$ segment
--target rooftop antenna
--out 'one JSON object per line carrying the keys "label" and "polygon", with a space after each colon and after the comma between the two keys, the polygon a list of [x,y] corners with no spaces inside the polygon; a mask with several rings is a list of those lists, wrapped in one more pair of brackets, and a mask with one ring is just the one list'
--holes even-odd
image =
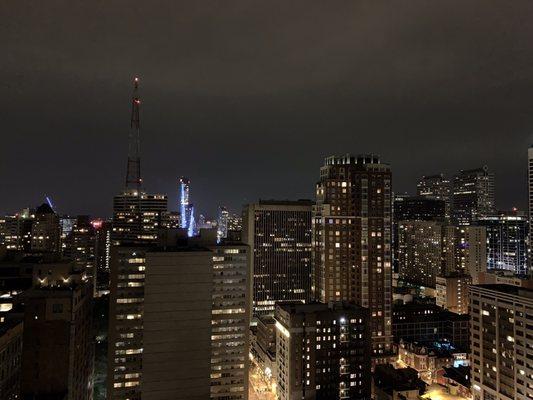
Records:
{"label": "rooftop antenna", "polygon": [[128,159],[126,179],[126,190],[130,190],[138,192],[141,190],[142,181],[141,177],[140,162],[140,99],[138,95],[139,78],[135,76],[133,83],[131,118],[130,131],[129,138]]}

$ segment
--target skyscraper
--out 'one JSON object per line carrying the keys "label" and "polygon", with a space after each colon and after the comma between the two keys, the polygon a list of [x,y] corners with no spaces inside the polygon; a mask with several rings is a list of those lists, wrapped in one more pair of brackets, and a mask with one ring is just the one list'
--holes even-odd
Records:
{"label": "skyscraper", "polygon": [[44,203],[38,207],[35,213],[35,218],[32,225],[31,236],[32,234],[31,247],[32,251],[41,252],[50,252],[59,254],[61,241],[60,238],[61,234],[59,217],[47,203]]}
{"label": "skyscraper", "polygon": [[220,240],[224,238],[227,238],[228,232],[229,213],[226,207],[220,206],[218,211],[217,226],[217,239]]}
{"label": "skyscraper", "polygon": [[400,221],[398,227],[399,234],[398,253],[399,276],[402,281],[415,285],[435,288],[436,282],[436,277],[442,273],[442,229],[440,223],[433,221]]}
{"label": "skyscraper", "polygon": [[471,332],[471,360],[472,364],[471,379],[473,396],[474,400],[495,399],[524,399],[531,398],[533,383],[533,375],[530,362],[533,358],[533,351],[530,327],[533,325],[533,290],[508,285],[496,284],[488,285],[470,286]]}
{"label": "skyscraper", "polygon": [[529,226],[533,228],[533,145],[528,148],[528,204],[529,204],[528,208],[529,214],[528,213],[529,221]]}
{"label": "skyscraper", "polygon": [[528,270],[528,253],[527,249],[528,227],[528,220],[525,214],[514,211],[509,212],[502,212],[498,215],[486,216],[481,218],[478,223],[486,229],[487,269],[500,269],[509,270],[520,275],[526,275]]}
{"label": "skyscraper", "polygon": [[111,238],[114,244],[121,243],[140,243],[153,241],[157,239],[157,233],[163,224],[164,216],[167,211],[167,196],[158,194],[147,194],[142,189],[142,183],[140,163],[140,99],[138,95],[139,80],[135,77],[132,98],[132,106],[127,169],[125,191],[113,198],[113,225]]}
{"label": "skyscraper", "polygon": [[144,286],[145,282],[146,251],[149,246],[145,244],[132,247],[124,245],[112,246],[110,277],[109,313],[107,394],[108,400],[140,400],[141,396],[140,387],[140,382],[142,370],[143,335]]}
{"label": "skyscraper", "polygon": [[316,298],[325,303],[332,301],[347,301],[371,309],[371,328],[373,339],[375,356],[386,355],[391,349],[392,342],[391,319],[392,287],[392,273],[391,234],[392,218],[391,214],[392,178],[389,166],[380,162],[376,155],[364,155],[356,156],[347,155],[328,157],[320,171],[320,180],[316,186],[317,201],[313,222],[313,233],[315,277],[314,281]]}
{"label": "skyscraper", "polygon": [[481,217],[492,214],[495,209],[494,186],[494,174],[489,171],[487,166],[470,170],[463,170],[454,176],[453,185],[453,219],[456,224],[461,225],[468,225],[474,223]]}
{"label": "skyscraper", "polygon": [[424,197],[437,199],[445,202],[445,212],[446,218],[451,218],[452,200],[452,182],[442,174],[437,175],[423,176],[417,184],[417,194]]}
{"label": "skyscraper", "polygon": [[312,229],[311,224],[312,202],[308,200],[294,201],[281,201],[269,200],[245,206],[243,213],[243,241],[250,246],[252,257],[251,261],[253,274],[253,313],[258,314],[268,314],[273,315],[276,301],[287,301],[308,302],[312,299],[311,286],[311,272]]}
{"label": "skyscraper", "polygon": [[190,202],[189,194],[190,188],[190,180],[185,177],[180,177],[178,183],[179,206],[180,218],[180,227],[184,229],[188,229],[190,225],[192,210],[192,205]]}

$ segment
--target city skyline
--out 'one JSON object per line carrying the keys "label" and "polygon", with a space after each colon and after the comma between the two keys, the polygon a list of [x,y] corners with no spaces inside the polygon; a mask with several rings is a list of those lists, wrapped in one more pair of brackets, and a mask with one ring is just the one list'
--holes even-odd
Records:
{"label": "city skyline", "polygon": [[[188,176],[194,185],[195,208],[213,215],[220,204],[232,209],[261,198],[312,198],[317,169],[326,156],[375,152],[392,165],[395,192],[414,191],[419,176],[488,165],[495,173],[498,208],[526,207],[526,147],[533,142],[533,108],[531,55],[527,50],[533,30],[526,17],[533,14],[532,4],[517,0],[512,8],[478,2],[461,4],[460,13],[452,2],[436,3],[432,8],[420,1],[391,10],[378,4],[345,4],[334,7],[295,3],[285,5],[279,15],[272,5],[257,4],[253,7],[237,3],[231,7],[172,4],[156,9],[133,2],[128,8],[109,3],[104,10],[73,1],[68,9],[22,1],[3,10],[7,23],[0,27],[5,56],[0,68],[5,84],[0,102],[4,115],[5,142],[1,150],[0,181],[9,194],[0,207],[3,213],[15,212],[21,204],[35,207],[48,194],[62,213],[110,216],[112,195],[123,186],[129,118],[130,79],[138,73],[143,83],[143,127],[141,143],[145,189],[174,197],[177,177]],[[187,16],[172,22],[166,15]],[[32,186],[23,183],[32,175]]]}

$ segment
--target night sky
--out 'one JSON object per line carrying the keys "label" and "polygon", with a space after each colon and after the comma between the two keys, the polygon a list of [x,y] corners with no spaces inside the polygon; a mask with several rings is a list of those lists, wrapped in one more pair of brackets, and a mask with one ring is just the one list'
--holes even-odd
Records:
{"label": "night sky", "polygon": [[59,213],[111,215],[112,196],[124,188],[132,76],[141,76],[142,168],[146,191],[167,193],[174,209],[177,176],[184,175],[191,178],[191,196],[197,210],[212,216],[220,203],[237,212],[242,204],[262,198],[312,198],[323,158],[332,154],[375,152],[392,165],[395,192],[414,191],[419,175],[473,168],[485,164],[495,172],[498,207],[526,206],[526,153],[533,140],[533,1],[522,1],[310,1],[53,1],[3,0],[0,4],[0,212],[5,213],[41,203],[45,195],[51,196]]}

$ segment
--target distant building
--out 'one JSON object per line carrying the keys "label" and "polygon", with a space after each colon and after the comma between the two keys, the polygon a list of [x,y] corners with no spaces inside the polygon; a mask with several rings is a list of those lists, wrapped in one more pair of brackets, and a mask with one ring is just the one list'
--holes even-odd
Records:
{"label": "distant building", "polygon": [[22,358],[23,334],[23,322],[21,318],[15,317],[7,320],[1,319],[0,328],[0,398],[4,400],[13,400],[20,399],[21,390]]}
{"label": "distant building", "polygon": [[438,222],[430,221],[400,221],[398,224],[398,260],[399,276],[400,280],[414,285],[435,288],[436,282],[436,277],[441,274],[442,262],[442,257],[441,226]]}
{"label": "distant building", "polygon": [[368,309],[346,303],[312,304],[278,303],[276,307],[276,357],[277,391],[279,400],[308,399],[369,399],[371,392],[371,375],[370,370],[371,346],[370,315]]}
{"label": "distant building", "polygon": [[253,313],[260,315],[268,314],[273,315],[276,301],[285,301],[308,302],[312,299],[311,281],[312,233],[311,221],[312,202],[307,200],[297,201],[279,201],[271,200],[247,205],[244,209],[243,234],[243,241],[250,246],[253,277]]}
{"label": "distant building", "polygon": [[455,246],[456,250],[455,257],[455,266],[454,270],[471,276],[473,284],[477,282],[477,278],[480,273],[487,271],[487,234],[485,226],[472,226],[460,226],[455,229]]}
{"label": "distant building", "polygon": [[251,346],[251,353],[253,357],[253,361],[269,381],[270,384],[274,383],[277,376],[276,369],[276,331],[275,324],[276,320],[271,316],[265,315],[263,316],[258,316],[256,325],[251,327],[251,334],[250,338]]}
{"label": "distant building", "polygon": [[444,200],[422,196],[395,196],[394,203],[394,221],[410,220],[423,221],[435,221],[444,222],[446,218],[446,209]]}
{"label": "distant building", "polygon": [[316,205],[313,220],[314,267],[314,286],[316,299],[325,303],[332,301],[346,301],[371,309],[374,358],[376,362],[381,358],[387,358],[392,349],[391,315],[392,299],[392,176],[390,167],[380,161],[377,155],[362,155],[356,156],[329,156],[320,170],[320,179],[316,186]]}
{"label": "distant building", "polygon": [[26,210],[18,214],[2,217],[0,217],[0,246],[4,246],[8,250],[23,251],[28,252],[31,250],[32,238],[32,227],[35,215],[31,214],[27,208]]}
{"label": "distant building", "polygon": [[494,174],[489,171],[487,165],[481,168],[469,170],[463,170],[453,177],[453,203],[452,205],[454,222],[459,225],[469,225],[476,222],[480,218],[484,216],[491,215],[495,209],[494,184]]}
{"label": "distant building", "polygon": [[37,208],[32,226],[31,237],[32,235],[31,244],[31,249],[35,252],[45,252],[60,253],[60,230],[59,217],[48,204],[45,203]]}
{"label": "distant building", "polygon": [[191,217],[192,211],[192,205],[190,202],[190,194],[189,196],[190,188],[190,180],[185,177],[180,177],[178,181],[178,194],[179,198],[178,200],[179,204],[180,222],[180,227],[183,229],[188,229],[190,224]]}
{"label": "distant building", "polygon": [[533,227],[533,145],[528,148],[528,208],[529,228]]}
{"label": "distant building", "polygon": [[79,284],[65,284],[61,286],[45,286],[33,289],[25,293],[24,329],[22,367],[22,399],[39,399],[92,400],[93,393],[94,348],[92,326],[92,285],[84,283]]}
{"label": "distant building", "polygon": [[227,238],[228,234],[229,214],[228,210],[225,207],[221,206],[218,211],[217,226],[217,240],[219,241],[223,239]]}
{"label": "distant building", "polygon": [[485,227],[486,231],[487,245],[487,269],[510,270],[519,275],[526,275],[528,271],[528,251],[527,247],[528,233],[528,220],[526,214],[513,211],[508,213],[501,213],[497,215],[483,217],[479,220],[479,224]]}
{"label": "distant building", "polygon": [[130,244],[152,242],[157,240],[158,231],[162,228],[164,220],[164,216],[167,211],[167,196],[158,194],[149,194],[138,191],[126,191],[121,194],[114,197],[113,202],[113,229],[111,234],[112,244]]}
{"label": "distant building", "polygon": [[469,303],[468,288],[472,281],[470,275],[454,274],[453,275],[443,276],[438,276],[436,279],[436,290],[437,294],[436,301],[436,305],[458,314],[469,314]]}
{"label": "distant building", "polygon": [[380,364],[375,367],[374,371],[373,382],[374,394],[376,400],[418,400],[420,395],[424,393],[426,385],[418,376],[418,372],[414,369],[409,367],[396,369],[390,364]]}
{"label": "distant building", "polygon": [[417,195],[423,197],[436,199],[444,201],[445,205],[445,215],[448,220],[451,216],[452,204],[452,182],[442,174],[437,175],[423,176],[417,184]]}
{"label": "distant building", "polygon": [[533,324],[533,290],[507,285],[480,285],[470,287],[470,300],[472,317],[471,326],[472,392],[475,400],[492,399],[522,399],[531,398],[533,383],[533,376],[531,370],[531,361],[533,357],[533,351],[530,328]]}

